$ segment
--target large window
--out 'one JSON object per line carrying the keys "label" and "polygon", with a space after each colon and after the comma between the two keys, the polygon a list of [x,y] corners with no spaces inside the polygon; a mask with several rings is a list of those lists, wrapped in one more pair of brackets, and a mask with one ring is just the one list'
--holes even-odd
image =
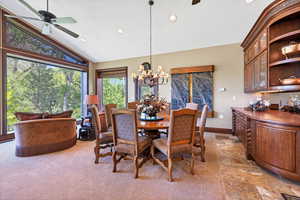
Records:
{"label": "large window", "polygon": [[5,44],[10,47],[23,50],[28,51],[46,56],[47,56],[62,60],[72,63],[77,64],[84,66],[88,66],[87,62],[77,57],[73,56],[66,52],[62,50],[41,38],[28,31],[23,27],[19,25],[15,21],[11,20],[6,22]]}
{"label": "large window", "polygon": [[98,95],[100,96],[100,102],[102,106],[108,104],[117,104],[118,108],[125,108],[127,105],[127,68],[119,68],[117,69],[101,70],[97,72],[98,79],[97,80]]}
{"label": "large window", "polygon": [[7,85],[6,83],[7,91],[7,131],[13,131],[13,124],[17,121],[14,114],[16,112],[44,112],[55,113],[73,109],[73,118],[80,118],[83,111],[82,100],[87,90],[86,86],[87,77],[87,73],[67,68],[58,67],[48,64],[26,60],[14,57],[7,57]]}

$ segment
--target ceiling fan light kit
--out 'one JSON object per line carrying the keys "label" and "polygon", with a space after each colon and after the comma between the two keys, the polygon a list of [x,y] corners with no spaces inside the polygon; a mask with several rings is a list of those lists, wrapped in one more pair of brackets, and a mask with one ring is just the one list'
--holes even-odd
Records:
{"label": "ceiling fan light kit", "polygon": [[43,27],[42,28],[42,34],[47,35],[51,34],[52,32],[51,24],[47,23],[44,23]]}
{"label": "ceiling fan light kit", "polygon": [[58,24],[72,24],[77,23],[77,21],[71,17],[56,17],[53,13],[49,12],[49,0],[46,1],[47,5],[46,6],[46,10],[42,10],[38,11],[35,9],[25,1],[24,0],[20,0],[18,1],[22,4],[40,18],[28,17],[24,16],[6,15],[5,16],[9,18],[20,19],[30,20],[39,21],[44,23],[42,27],[42,34],[48,35],[52,33],[52,28],[53,26],[58,29],[75,38],[79,38],[79,35],[60,25]]}

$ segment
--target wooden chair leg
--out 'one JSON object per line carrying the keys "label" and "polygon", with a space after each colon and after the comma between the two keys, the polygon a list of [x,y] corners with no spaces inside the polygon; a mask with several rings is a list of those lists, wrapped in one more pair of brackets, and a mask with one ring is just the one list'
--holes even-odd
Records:
{"label": "wooden chair leg", "polygon": [[204,162],[205,162],[205,150],[206,152],[205,144],[205,140],[203,139],[202,138],[200,142],[201,150],[201,155],[200,153],[201,157],[201,161]]}
{"label": "wooden chair leg", "polygon": [[115,173],[117,170],[117,161],[116,156],[117,158],[117,153],[118,152],[114,151],[112,156],[113,164],[113,168],[112,172]]}
{"label": "wooden chair leg", "polygon": [[134,165],[135,169],[134,172],[134,178],[138,178],[139,167],[138,164],[138,156],[134,156],[134,160],[132,161],[134,161]]}
{"label": "wooden chair leg", "polygon": [[96,133],[96,145],[94,149],[95,155],[95,164],[98,164],[99,163],[100,151],[100,145],[99,136],[100,138],[99,134]]}
{"label": "wooden chair leg", "polygon": [[195,154],[196,153],[192,152],[191,163],[191,174],[194,175],[194,168],[195,158]]}
{"label": "wooden chair leg", "polygon": [[95,164],[98,164],[99,163],[100,151],[100,146],[96,146],[94,149],[95,155]]}
{"label": "wooden chair leg", "polygon": [[168,161],[168,175],[169,177],[168,179],[171,183],[173,181],[172,174],[172,160],[169,156]]}
{"label": "wooden chair leg", "polygon": [[154,145],[152,145],[150,150],[152,159],[152,164],[155,165],[155,161],[154,157],[155,151]]}

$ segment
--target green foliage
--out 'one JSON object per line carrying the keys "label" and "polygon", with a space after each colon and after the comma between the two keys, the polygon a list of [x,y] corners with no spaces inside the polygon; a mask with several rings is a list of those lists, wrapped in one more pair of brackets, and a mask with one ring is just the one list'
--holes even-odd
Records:
{"label": "green foliage", "polygon": [[61,112],[67,110],[74,110],[73,117],[76,118],[80,118],[81,114],[81,80],[82,72],[63,68],[55,67],[44,64],[8,57],[7,60],[7,113],[8,127],[9,131],[12,130],[13,124],[17,121],[14,115],[15,112],[47,112],[52,113]]}
{"label": "green foliage", "polygon": [[103,104],[117,104],[118,106],[118,108],[124,108],[126,107],[125,102],[126,98],[125,91],[125,78],[104,78],[102,79],[103,89]]}

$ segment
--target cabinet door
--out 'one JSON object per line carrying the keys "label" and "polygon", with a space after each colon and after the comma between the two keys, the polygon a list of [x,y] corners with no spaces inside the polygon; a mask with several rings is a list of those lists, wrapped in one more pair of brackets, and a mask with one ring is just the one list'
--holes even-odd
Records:
{"label": "cabinet door", "polygon": [[268,86],[267,81],[268,83],[268,71],[267,58],[268,60],[267,55],[267,51],[265,51],[265,52],[261,54],[260,59],[260,68],[259,77],[260,75],[259,82],[260,80],[259,85],[259,89],[262,90],[266,90]]}
{"label": "cabinet door", "polygon": [[244,72],[244,91],[247,92],[251,92],[253,89],[253,63],[248,63],[250,64],[245,65]]}
{"label": "cabinet door", "polygon": [[256,156],[259,160],[264,162],[272,166],[293,172],[295,172],[296,168],[296,137],[297,131],[291,128],[287,128],[282,126],[278,126],[262,123],[257,123],[256,128]]}
{"label": "cabinet door", "polygon": [[255,58],[254,65],[254,89],[255,91],[259,90],[260,86],[259,88],[260,80],[260,59],[259,56],[256,60]]}
{"label": "cabinet door", "polygon": [[260,41],[258,40],[256,41],[255,42],[253,47],[254,49],[254,57],[258,55],[260,52]]}
{"label": "cabinet door", "polygon": [[262,51],[266,49],[267,47],[267,30],[264,30],[260,36],[259,40],[260,46],[260,50]]}

